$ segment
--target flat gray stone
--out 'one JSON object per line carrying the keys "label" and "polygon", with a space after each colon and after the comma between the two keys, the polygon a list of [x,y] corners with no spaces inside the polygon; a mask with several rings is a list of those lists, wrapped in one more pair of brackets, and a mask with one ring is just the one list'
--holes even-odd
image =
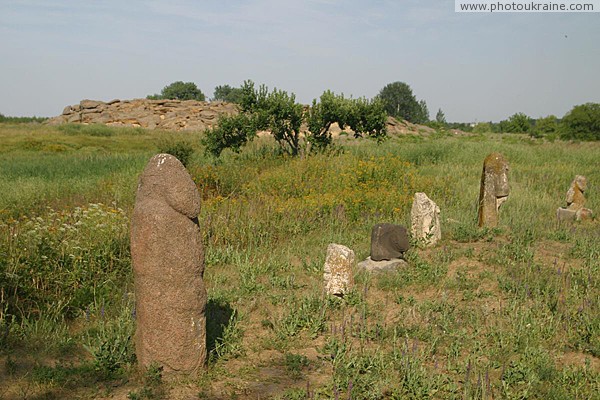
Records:
{"label": "flat gray stone", "polygon": [[398,269],[403,268],[408,266],[408,264],[405,260],[401,259],[396,259],[377,261],[372,261],[371,257],[367,257],[367,259],[357,264],[358,271],[364,270],[371,273],[387,272],[391,271],[395,271]]}

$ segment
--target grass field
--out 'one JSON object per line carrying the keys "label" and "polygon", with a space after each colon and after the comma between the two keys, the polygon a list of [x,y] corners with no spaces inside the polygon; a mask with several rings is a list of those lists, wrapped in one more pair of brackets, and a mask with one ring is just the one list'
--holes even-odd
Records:
{"label": "grass field", "polygon": [[[600,222],[558,226],[555,215],[575,174],[588,177],[587,206],[600,213],[600,143],[543,142],[516,135],[484,135],[456,137],[445,135],[394,137],[380,145],[367,140],[340,137],[335,152],[299,158],[279,156],[273,143],[263,137],[238,155],[226,153],[219,162],[203,157],[200,135],[88,126],[0,125],[0,399],[122,398],[127,399],[266,399],[425,399],[600,399]],[[165,383],[159,369],[137,370],[131,340],[135,322],[128,231],[138,175],[151,155],[183,140],[196,150],[187,166],[204,200],[200,220],[205,242],[209,363],[205,375],[195,380]],[[360,261],[368,256],[371,226],[382,221],[408,225],[412,197],[416,191],[423,191],[441,207],[443,240],[435,248],[413,248],[408,252],[409,268],[385,275],[356,274],[356,288],[343,299],[323,297],[322,273],[327,244],[340,243],[354,249]],[[497,150],[509,160],[511,194],[501,210],[501,226],[493,230],[476,228],[477,203],[483,158]]]}

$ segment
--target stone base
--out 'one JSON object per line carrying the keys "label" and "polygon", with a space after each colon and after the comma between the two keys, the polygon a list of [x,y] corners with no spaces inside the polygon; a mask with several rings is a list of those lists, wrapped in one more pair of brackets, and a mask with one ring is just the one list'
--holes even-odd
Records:
{"label": "stone base", "polygon": [[557,209],[557,218],[559,222],[575,221],[576,217],[576,211],[567,209],[562,207]]}
{"label": "stone base", "polygon": [[408,263],[402,259],[396,259],[377,261],[373,261],[370,256],[367,259],[357,264],[358,271],[364,270],[371,273],[395,271],[400,268],[408,267]]}
{"label": "stone base", "polygon": [[570,210],[562,207],[557,209],[557,218],[559,222],[582,221],[592,220],[593,213],[592,210],[586,208],[582,208],[578,210]]}

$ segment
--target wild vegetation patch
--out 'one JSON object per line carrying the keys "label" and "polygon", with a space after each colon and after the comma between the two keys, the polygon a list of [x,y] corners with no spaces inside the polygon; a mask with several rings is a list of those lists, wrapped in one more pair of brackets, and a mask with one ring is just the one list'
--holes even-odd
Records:
{"label": "wild vegetation patch", "polygon": [[[110,135],[98,135],[92,131],[71,132],[52,127],[26,128],[0,125],[0,296],[0,399],[101,397],[144,398],[326,398],[549,399],[593,399],[600,391],[600,229],[597,221],[559,226],[554,215],[576,173],[588,177],[587,207],[600,211],[598,144],[552,143],[519,138],[507,141],[494,134],[471,138],[392,138],[382,144],[360,139],[340,139],[341,151],[315,154],[303,158],[281,155],[275,142],[262,138],[242,148],[239,154],[224,152],[219,161],[204,158],[198,135],[182,136],[158,132],[133,132],[111,128]],[[200,220],[206,251],[207,321],[209,359],[206,375],[191,382],[163,383],[160,367],[137,371],[132,343],[136,317],[129,251],[129,221],[137,177],[146,161],[166,143],[188,156],[188,168],[203,198]],[[412,197],[415,191],[425,191],[441,208],[443,240],[433,249],[412,248],[407,257],[410,268],[377,276],[357,273],[353,291],[342,299],[323,297],[322,271],[327,244],[334,242],[350,246],[361,260],[368,256],[370,227],[379,222],[407,223]],[[501,209],[498,229],[475,228],[482,161],[492,151],[499,151],[509,160],[510,197]],[[51,143],[64,146],[64,152],[48,149]]]}

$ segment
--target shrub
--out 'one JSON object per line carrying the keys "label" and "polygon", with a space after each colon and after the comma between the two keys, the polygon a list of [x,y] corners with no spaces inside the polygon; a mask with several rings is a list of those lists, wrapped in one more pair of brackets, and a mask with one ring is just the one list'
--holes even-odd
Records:
{"label": "shrub", "polygon": [[475,133],[487,133],[492,132],[492,127],[491,123],[487,122],[480,122],[475,125],[472,130]]}
{"label": "shrub", "polygon": [[186,100],[190,100],[205,101],[205,96],[199,88],[192,82],[187,82],[177,81],[168,85],[163,88],[160,95],[159,94],[151,95],[147,96],[148,99],[165,99]]}
{"label": "shrub", "polygon": [[228,102],[239,104],[241,101],[243,93],[241,88],[235,88],[228,85],[220,85],[215,87],[214,91],[213,100],[223,101]]}
{"label": "shrub", "polygon": [[543,118],[539,118],[535,123],[535,124],[530,131],[530,135],[533,137],[538,138],[550,136],[556,134],[558,130],[558,124],[557,119],[554,115],[550,115]]}
{"label": "shrub", "polygon": [[194,152],[194,150],[190,143],[183,141],[177,141],[175,142],[169,142],[163,143],[160,147],[160,152],[169,154],[177,158],[183,165],[187,167],[189,163],[190,159]]}
{"label": "shrub", "polygon": [[528,132],[531,126],[530,119],[526,114],[522,113],[516,113],[509,117],[508,121],[502,126],[506,132],[513,133],[524,133]]}

